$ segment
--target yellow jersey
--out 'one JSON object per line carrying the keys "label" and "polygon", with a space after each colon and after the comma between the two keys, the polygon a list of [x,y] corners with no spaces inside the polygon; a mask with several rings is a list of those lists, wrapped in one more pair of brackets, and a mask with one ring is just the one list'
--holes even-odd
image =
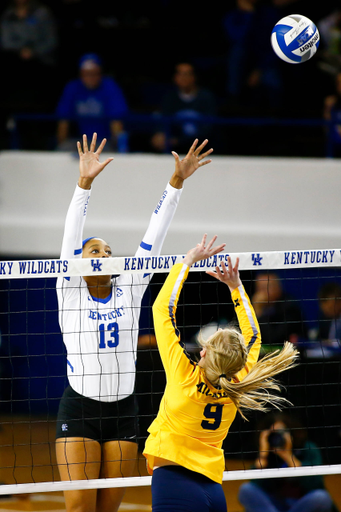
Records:
{"label": "yellow jersey", "polygon": [[[222,444],[236,415],[237,409],[224,390],[216,388],[206,379],[204,370],[191,359],[180,339],[175,317],[178,300],[189,270],[186,264],[179,263],[173,266],[153,306],[154,327],[160,354],[166,374],[167,383],[157,416],[148,429],[149,434],[143,454],[147,460],[148,472],[152,475],[155,457],[167,459],[188,469],[204,475],[216,482],[221,483],[225,464]],[[246,366],[235,375],[235,380],[242,380],[258,359],[261,342],[259,325],[250,301],[242,285],[231,293],[241,330],[248,348],[248,356]]]}

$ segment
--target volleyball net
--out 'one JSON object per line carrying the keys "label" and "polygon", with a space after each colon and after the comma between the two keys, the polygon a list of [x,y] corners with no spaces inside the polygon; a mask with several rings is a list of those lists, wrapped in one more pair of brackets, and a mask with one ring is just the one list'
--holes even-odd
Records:
{"label": "volleyball net", "polygon": [[[59,327],[56,288],[56,277],[115,275],[119,274],[154,273],[153,277],[142,302],[137,355],[135,393],[139,408],[140,435],[138,441],[140,455],[147,435],[147,429],[156,415],[165,385],[165,377],[153,335],[151,307],[171,267],[184,258],[181,254],[146,258],[126,257],[105,259],[59,259],[0,261],[0,396],[2,413],[0,423],[0,479],[5,485],[0,485],[0,495],[124,486],[128,487],[150,485],[150,478],[141,468],[141,454],[137,463],[137,472],[130,478],[68,481],[60,482],[55,455],[55,423],[60,399],[68,383],[66,372],[66,353]],[[300,364],[279,377],[285,388],[284,395],[293,404],[287,412],[296,419],[291,428],[293,438],[304,452],[302,440],[305,436],[318,447],[322,459],[318,463],[301,467],[250,469],[258,454],[258,437],[267,415],[249,412],[247,422],[237,415],[223,446],[227,463],[224,480],[240,480],[333,474],[341,474],[341,392],[340,388],[341,330],[341,249],[336,249],[311,250],[230,254],[233,262],[239,256],[241,278],[255,308],[260,324],[263,342],[261,356],[283,346],[284,340],[292,341],[300,351]],[[197,336],[200,331],[205,338],[217,329],[235,321],[235,315],[229,292],[226,287],[205,272],[226,261],[228,253],[223,253],[193,265],[180,297],[177,313],[177,323],[187,350],[195,360],[198,354]],[[230,470],[228,461],[238,461],[239,470]]]}

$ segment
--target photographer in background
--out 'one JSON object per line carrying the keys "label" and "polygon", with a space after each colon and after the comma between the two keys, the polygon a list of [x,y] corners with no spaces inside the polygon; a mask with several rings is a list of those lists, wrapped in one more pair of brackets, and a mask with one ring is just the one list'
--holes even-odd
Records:
{"label": "photographer in background", "polygon": [[[324,487],[323,477],[319,476],[293,477],[262,479],[251,481],[242,485],[239,491],[239,500],[247,512],[331,512],[335,510],[330,496]],[[322,458],[320,450],[314,442],[308,441],[306,429],[302,425],[291,413],[289,417],[284,413],[276,413],[265,416],[263,427],[259,429],[258,456],[253,467],[257,469],[322,465]]]}

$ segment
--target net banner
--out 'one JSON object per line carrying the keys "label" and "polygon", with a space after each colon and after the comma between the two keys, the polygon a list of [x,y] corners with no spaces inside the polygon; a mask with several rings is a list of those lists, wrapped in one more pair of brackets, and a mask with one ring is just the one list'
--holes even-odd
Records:
{"label": "net banner", "polygon": [[[168,272],[173,265],[182,261],[185,255],[164,255],[166,256],[134,257],[122,257],[94,259],[83,258],[64,260],[58,259],[38,260],[24,260],[0,261],[0,279],[30,277],[34,278],[82,276],[134,273],[157,273]],[[227,257],[231,256],[233,262],[238,256],[240,260],[239,269],[243,270],[301,268],[322,267],[341,267],[341,249],[318,249],[314,250],[281,251],[237,253],[222,253],[196,263],[191,267],[191,271],[204,271],[213,269],[223,261],[227,264]]]}

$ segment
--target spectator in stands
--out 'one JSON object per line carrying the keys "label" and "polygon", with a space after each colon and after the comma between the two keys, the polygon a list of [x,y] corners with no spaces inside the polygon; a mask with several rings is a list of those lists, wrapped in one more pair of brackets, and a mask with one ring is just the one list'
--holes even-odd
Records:
{"label": "spectator in stands", "polygon": [[227,77],[226,90],[229,108],[234,108],[244,106],[261,109],[277,109],[281,107],[283,96],[283,85],[279,67],[280,63],[278,58],[274,53],[269,42],[270,35],[273,27],[279,19],[279,10],[273,2],[264,3],[259,0],[236,0],[234,8],[227,11],[222,20],[223,29],[227,43],[226,64]]}
{"label": "spectator in stands", "polygon": [[341,339],[341,287],[339,283],[335,282],[330,282],[323,285],[320,289],[318,294],[319,302],[319,306],[322,314],[319,323],[319,331],[318,338],[324,341],[336,341]]}
{"label": "spectator in stands", "polygon": [[202,116],[216,116],[216,101],[212,92],[198,85],[196,72],[193,65],[188,62],[179,62],[175,67],[175,71],[173,79],[174,85],[173,89],[166,93],[162,101],[160,112],[162,116],[173,116],[176,120],[166,131],[161,124],[157,132],[152,136],[151,143],[153,149],[159,152],[167,152],[170,146],[180,153],[185,151],[189,143],[194,138],[202,138],[203,134],[212,142],[213,127],[211,123],[207,122],[199,122]]}
{"label": "spectator in stands", "polygon": [[[79,62],[79,78],[67,83],[58,104],[56,113],[59,119],[57,130],[57,149],[69,151],[73,149],[76,137],[77,141],[85,133],[90,139],[95,131],[99,140],[106,138],[109,151],[116,150],[123,152],[127,152],[127,135],[124,130],[124,125],[122,119],[128,111],[127,103],[123,92],[119,85],[110,77],[103,76],[102,63],[101,59],[97,54],[91,53],[82,56]],[[73,127],[72,121],[76,122]]]}
{"label": "spectator in stands", "polygon": [[[331,512],[333,508],[333,503],[329,494],[325,489],[322,475],[315,476],[276,478],[253,480],[242,485],[239,490],[239,501],[245,508],[245,512]],[[295,467],[321,465],[322,461],[321,452],[317,445],[308,439],[306,430],[291,411],[290,414],[280,413],[273,413],[266,416],[259,427],[258,455],[253,466],[257,469]]]}
{"label": "spectator in stands", "polygon": [[284,292],[281,280],[278,274],[274,272],[261,272],[256,276],[255,283],[255,289],[252,298],[252,302],[261,327],[263,345],[271,345],[272,349],[274,345],[282,346],[284,341],[289,341],[296,343],[301,338],[306,339],[307,335],[306,328],[303,321],[301,309],[295,303],[294,299]]}
{"label": "spectator in stands", "polygon": [[335,76],[341,68],[341,8],[337,8],[326,16],[319,20],[317,24],[321,40],[321,46],[319,50],[319,65],[322,70],[327,73]]}
{"label": "spectator in stands", "polygon": [[336,74],[334,91],[332,94],[325,97],[323,105],[323,118],[330,123],[329,127],[327,128],[328,146],[328,155],[337,157],[341,155],[341,71]]}
{"label": "spectator in stands", "polygon": [[37,0],[11,0],[2,15],[0,20],[1,42],[1,69],[6,71],[6,79],[2,81],[2,87],[6,97],[6,101],[14,104],[19,110],[25,107],[40,105],[42,101],[51,98],[51,87],[53,87],[54,72],[56,63],[56,53],[58,46],[58,40],[55,20],[50,9]]}

